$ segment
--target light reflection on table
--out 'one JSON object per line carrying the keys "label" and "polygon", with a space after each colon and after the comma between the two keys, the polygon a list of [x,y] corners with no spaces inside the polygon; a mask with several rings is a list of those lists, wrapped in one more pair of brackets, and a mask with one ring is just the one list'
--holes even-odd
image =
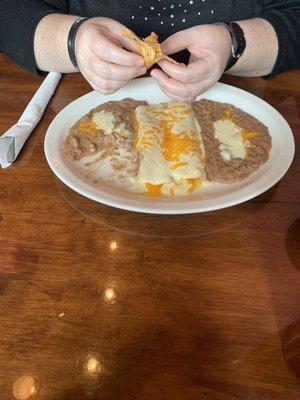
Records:
{"label": "light reflection on table", "polygon": [[37,390],[37,386],[35,380],[32,376],[27,375],[23,375],[16,379],[13,386],[13,395],[16,400],[27,400],[31,398],[36,394]]}

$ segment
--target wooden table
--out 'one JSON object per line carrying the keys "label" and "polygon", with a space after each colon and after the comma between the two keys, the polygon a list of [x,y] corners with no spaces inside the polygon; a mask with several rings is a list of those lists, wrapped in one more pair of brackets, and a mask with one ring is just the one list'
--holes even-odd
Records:
{"label": "wooden table", "polygon": [[[245,204],[221,211],[189,216],[153,216],[121,211],[94,203],[79,196],[60,183],[49,169],[43,151],[44,136],[50,122],[61,109],[76,98],[90,91],[89,85],[77,74],[64,77],[41,122],[13,166],[0,172],[0,396],[4,400],[28,398],[51,400],[175,400],[295,400],[300,398],[300,384],[288,369],[283,350],[287,328],[292,324],[299,336],[300,303],[300,157],[298,152],[290,170],[280,183],[263,195]],[[225,77],[224,81],[252,92],[273,105],[290,123],[300,146],[299,117],[300,71],[290,71],[271,80]],[[1,54],[0,59],[0,127],[2,133],[13,125],[41,82],[41,78],[25,72]],[[288,338],[289,343],[295,347],[295,338]]]}

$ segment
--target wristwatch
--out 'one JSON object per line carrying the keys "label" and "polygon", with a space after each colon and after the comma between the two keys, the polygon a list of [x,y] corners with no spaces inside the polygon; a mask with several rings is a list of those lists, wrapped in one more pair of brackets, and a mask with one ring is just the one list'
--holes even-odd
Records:
{"label": "wristwatch", "polygon": [[215,25],[221,25],[223,26],[227,29],[230,34],[232,42],[232,51],[226,67],[225,70],[226,71],[232,68],[244,53],[246,46],[246,41],[244,33],[242,29],[238,23],[234,22],[222,22],[218,23],[215,23]]}

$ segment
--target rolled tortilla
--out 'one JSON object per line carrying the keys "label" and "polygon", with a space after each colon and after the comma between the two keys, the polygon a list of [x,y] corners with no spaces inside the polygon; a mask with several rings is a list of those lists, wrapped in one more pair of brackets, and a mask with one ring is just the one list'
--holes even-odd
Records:
{"label": "rolled tortilla", "polygon": [[167,102],[169,103],[162,103],[156,106],[141,106],[137,107],[135,112],[138,123],[138,133],[137,148],[141,155],[140,167],[138,176],[141,180],[153,184],[157,184],[173,182],[179,182],[185,179],[204,179],[204,151],[199,127],[196,124],[193,112],[189,104],[185,103]]}

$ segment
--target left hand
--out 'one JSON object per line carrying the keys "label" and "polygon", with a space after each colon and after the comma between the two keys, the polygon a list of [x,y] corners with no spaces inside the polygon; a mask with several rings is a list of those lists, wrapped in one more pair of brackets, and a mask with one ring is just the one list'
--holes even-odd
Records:
{"label": "left hand", "polygon": [[181,64],[174,64],[164,59],[158,63],[162,70],[154,69],[151,72],[151,76],[156,79],[160,87],[168,97],[178,101],[187,101],[195,98],[196,96],[212,87],[221,77],[226,67],[231,51],[231,38],[229,33],[223,25],[199,25],[176,33],[168,38],[161,44],[162,52],[168,55],[173,54],[186,48],[191,54],[188,66]]}

